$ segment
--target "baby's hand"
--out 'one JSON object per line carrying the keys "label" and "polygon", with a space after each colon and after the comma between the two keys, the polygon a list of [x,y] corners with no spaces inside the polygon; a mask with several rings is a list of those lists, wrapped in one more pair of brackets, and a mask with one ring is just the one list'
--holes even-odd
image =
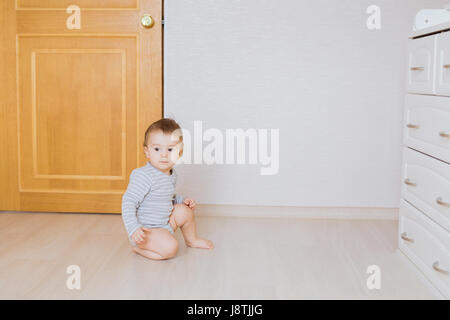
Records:
{"label": "baby's hand", "polygon": [[193,199],[187,198],[185,198],[183,202],[186,205],[190,207],[188,208],[194,209],[196,205],[196,203]]}
{"label": "baby's hand", "polygon": [[144,227],[140,227],[142,228],[139,228],[133,233],[131,237],[134,242],[138,243],[142,243],[146,241],[146,237],[147,237],[144,231],[144,230],[150,232],[151,230]]}

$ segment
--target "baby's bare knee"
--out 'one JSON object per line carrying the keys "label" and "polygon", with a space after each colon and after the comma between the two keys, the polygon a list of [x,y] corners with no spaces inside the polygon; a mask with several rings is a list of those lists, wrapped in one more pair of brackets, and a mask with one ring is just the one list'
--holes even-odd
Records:
{"label": "baby's bare knee", "polygon": [[167,259],[175,257],[177,253],[179,246],[178,241],[175,239],[171,239],[173,240],[168,240],[160,251],[159,254],[164,258],[162,259]]}
{"label": "baby's bare knee", "polygon": [[186,205],[184,204],[177,204],[176,206],[175,204],[174,217],[176,222],[178,226],[182,226],[186,221],[191,221],[194,217],[194,211]]}

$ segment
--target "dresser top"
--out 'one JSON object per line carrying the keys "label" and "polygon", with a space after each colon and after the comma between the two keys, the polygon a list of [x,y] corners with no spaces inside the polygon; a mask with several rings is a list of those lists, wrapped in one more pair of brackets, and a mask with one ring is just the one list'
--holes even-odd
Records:
{"label": "dresser top", "polygon": [[433,34],[438,33],[445,31],[449,31],[450,29],[450,21],[447,22],[419,30],[413,31],[409,36],[410,39],[415,38]]}

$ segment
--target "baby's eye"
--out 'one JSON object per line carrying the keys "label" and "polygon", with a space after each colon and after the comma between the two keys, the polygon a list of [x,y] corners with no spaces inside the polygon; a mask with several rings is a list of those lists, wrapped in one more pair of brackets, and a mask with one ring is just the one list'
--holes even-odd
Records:
{"label": "baby's eye", "polygon": [[174,148],[168,148],[168,150],[170,153],[173,149]]}
{"label": "baby's eye", "polygon": [[159,151],[159,148],[154,148],[155,151]]}

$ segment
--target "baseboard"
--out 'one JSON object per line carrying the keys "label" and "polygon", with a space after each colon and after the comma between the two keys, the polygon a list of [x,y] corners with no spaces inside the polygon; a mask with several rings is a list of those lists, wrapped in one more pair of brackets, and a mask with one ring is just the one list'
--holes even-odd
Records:
{"label": "baseboard", "polygon": [[261,206],[239,205],[220,205],[198,204],[195,209],[196,215],[201,216],[245,217],[278,218],[293,218],[316,219],[352,219],[375,220],[398,220],[398,216],[399,208],[376,208],[370,207],[366,208],[360,207],[301,207],[279,206]]}

